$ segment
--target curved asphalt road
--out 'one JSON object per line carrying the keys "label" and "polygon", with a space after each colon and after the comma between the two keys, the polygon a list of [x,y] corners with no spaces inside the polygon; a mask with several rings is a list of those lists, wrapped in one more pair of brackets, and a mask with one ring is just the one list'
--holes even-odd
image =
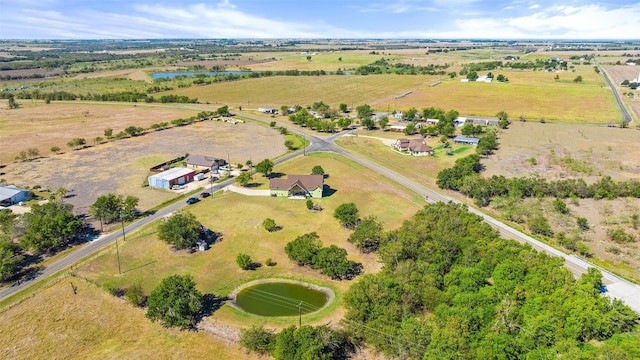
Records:
{"label": "curved asphalt road", "polygon": [[[521,232],[474,208],[468,207],[469,211],[480,216],[506,238],[529,244],[534,248],[550,255],[564,258],[566,267],[576,276],[586,272],[589,267],[595,267],[602,272],[608,296],[622,300],[636,312],[640,314],[640,287],[574,255],[566,254],[539,241]],[[274,164],[279,164],[308,152],[325,151],[337,153],[374,171],[394,181],[408,189],[428,199],[429,202],[460,202],[444,194],[437,192],[370,160],[350,152],[334,144],[334,140],[348,132],[337,133],[326,137],[322,137],[305,133],[287,124],[280,124],[292,132],[311,140],[311,145],[301,150],[287,154],[275,160]],[[103,236],[46,267],[34,276],[10,287],[0,290],[0,301],[33,284],[72,265],[115,241],[121,236],[121,232],[117,231]],[[180,201],[125,227],[125,232],[129,233],[144,226],[185,206],[184,202]],[[213,191],[217,191],[234,183],[235,179],[230,179],[222,183],[215,185]],[[246,117],[263,122],[270,121],[263,118],[247,114],[242,115]]]}
{"label": "curved asphalt road", "polygon": [[599,66],[594,57],[594,62],[599,70],[603,75],[611,90],[619,107],[622,112],[623,116],[623,121],[629,124],[634,120],[631,115],[625,106],[615,86],[604,69],[600,66]]}

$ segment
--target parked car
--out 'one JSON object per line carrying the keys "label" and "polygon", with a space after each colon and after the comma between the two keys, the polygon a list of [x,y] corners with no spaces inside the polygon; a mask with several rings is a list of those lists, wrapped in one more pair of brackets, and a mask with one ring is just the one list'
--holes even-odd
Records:
{"label": "parked car", "polygon": [[182,185],[176,185],[178,184],[171,186],[171,190],[181,190],[186,188],[186,186]]}
{"label": "parked car", "polygon": [[212,195],[208,192],[203,192],[200,194],[201,198],[205,198],[210,196]]}
{"label": "parked car", "polygon": [[191,197],[186,200],[187,205],[188,204],[194,204],[198,202],[199,200],[199,199],[195,197]]}

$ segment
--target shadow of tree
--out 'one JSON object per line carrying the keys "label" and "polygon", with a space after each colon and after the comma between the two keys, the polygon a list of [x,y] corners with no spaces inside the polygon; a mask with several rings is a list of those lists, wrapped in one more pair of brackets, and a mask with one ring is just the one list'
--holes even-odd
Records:
{"label": "shadow of tree", "polygon": [[221,297],[214,295],[216,294],[208,293],[203,295],[202,300],[203,306],[201,311],[196,317],[196,322],[201,321],[205,316],[210,316],[223,305],[223,303],[230,299],[227,297]]}

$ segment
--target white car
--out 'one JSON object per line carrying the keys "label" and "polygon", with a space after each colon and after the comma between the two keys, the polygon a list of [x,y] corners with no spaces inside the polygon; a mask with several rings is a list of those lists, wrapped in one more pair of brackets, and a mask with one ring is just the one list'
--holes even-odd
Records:
{"label": "white car", "polygon": [[173,190],[181,190],[186,188],[186,186],[182,185],[174,185],[170,188]]}

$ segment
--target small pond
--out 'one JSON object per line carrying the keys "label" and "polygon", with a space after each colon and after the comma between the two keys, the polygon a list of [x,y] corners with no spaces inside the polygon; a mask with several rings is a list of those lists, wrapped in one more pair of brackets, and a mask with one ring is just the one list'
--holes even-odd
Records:
{"label": "small pond", "polygon": [[331,292],[327,289],[323,290],[314,286],[290,282],[266,282],[246,287],[238,292],[235,297],[235,305],[241,309],[249,313],[262,316],[289,316],[298,315],[298,305],[302,314],[314,312],[326,305],[329,299],[327,292]]}

